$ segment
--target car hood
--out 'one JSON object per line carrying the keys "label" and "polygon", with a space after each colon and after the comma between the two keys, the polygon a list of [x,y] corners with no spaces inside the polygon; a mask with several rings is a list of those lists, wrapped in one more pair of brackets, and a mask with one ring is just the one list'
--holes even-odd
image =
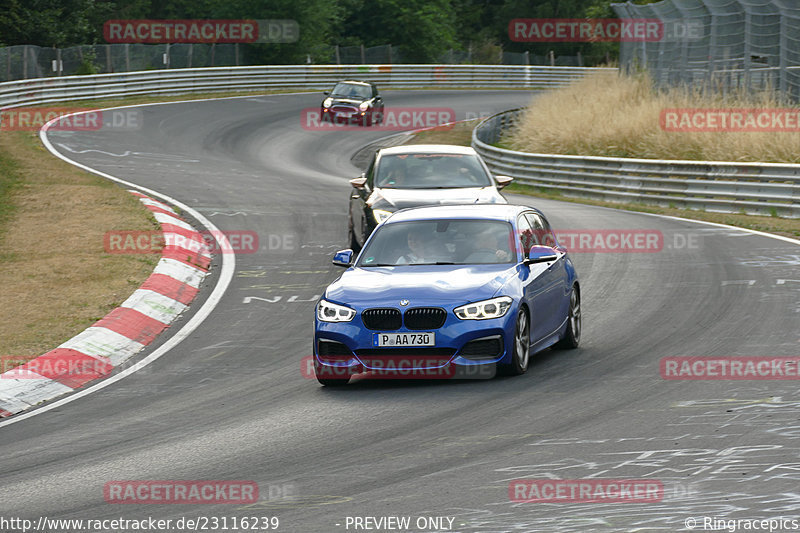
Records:
{"label": "car hood", "polygon": [[442,189],[406,189],[376,188],[367,202],[373,209],[384,209],[391,206],[395,210],[426,205],[478,203],[507,203],[504,197],[492,186],[481,187]]}
{"label": "car hood", "polygon": [[332,101],[331,106],[335,105],[340,104],[357,106],[362,103],[370,99],[355,98],[341,97],[331,97]]}
{"label": "car hood", "polygon": [[366,305],[370,307],[397,306],[401,299],[409,299],[411,306],[453,303],[467,303],[490,298],[516,274],[517,265],[508,264],[490,265],[402,265],[387,267],[350,268],[326,289],[325,297],[335,302],[351,305]]}

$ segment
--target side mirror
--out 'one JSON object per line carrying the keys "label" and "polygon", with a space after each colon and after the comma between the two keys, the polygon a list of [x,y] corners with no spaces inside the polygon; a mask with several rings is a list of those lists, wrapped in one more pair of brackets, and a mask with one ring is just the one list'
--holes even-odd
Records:
{"label": "side mirror", "polygon": [[344,267],[350,267],[352,262],[353,256],[353,249],[345,249],[336,252],[333,258],[332,263],[334,265]]}
{"label": "side mirror", "polygon": [[349,180],[349,182],[354,188],[358,189],[362,189],[365,187],[367,180],[364,173],[362,172],[360,176],[356,178]]}
{"label": "side mirror", "polygon": [[529,252],[528,257],[525,261],[526,264],[535,264],[556,261],[558,257],[558,254],[556,250],[550,247],[538,245],[536,246],[532,246]]}
{"label": "side mirror", "polygon": [[509,176],[499,175],[494,177],[497,184],[498,189],[501,189],[505,187],[511,183],[511,182],[515,179]]}
{"label": "side mirror", "polygon": [[329,90],[325,90],[324,92],[323,90],[323,94],[327,96],[328,94],[329,96],[330,92]]}

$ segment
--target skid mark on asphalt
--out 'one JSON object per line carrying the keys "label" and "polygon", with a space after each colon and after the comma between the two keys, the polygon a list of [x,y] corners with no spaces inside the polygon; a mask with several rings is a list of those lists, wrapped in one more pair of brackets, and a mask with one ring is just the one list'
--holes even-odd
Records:
{"label": "skid mark on asphalt", "polygon": [[132,156],[141,157],[154,160],[159,160],[175,162],[190,163],[199,163],[201,160],[191,159],[187,159],[183,157],[169,154],[165,154],[140,152],[126,150],[120,154],[94,149],[84,149],[82,150],[74,149],[62,143],[55,143],[56,145],[69,152],[76,154],[97,153],[108,156],[120,158]]}

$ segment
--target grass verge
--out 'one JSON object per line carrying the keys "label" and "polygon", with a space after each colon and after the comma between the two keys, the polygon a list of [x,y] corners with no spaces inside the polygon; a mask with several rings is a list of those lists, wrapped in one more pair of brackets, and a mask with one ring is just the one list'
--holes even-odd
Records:
{"label": "grass verge", "polygon": [[[52,156],[40,143],[37,132],[21,131],[1,131],[0,136],[0,282],[4,294],[0,327],[0,373],[50,350],[82,331],[123,302],[150,275],[158,260],[158,255],[122,255],[104,253],[103,237],[108,230],[153,230],[158,228],[156,221],[134,196],[116,184],[80,170]],[[35,108],[105,108],[117,106],[237,96],[254,96],[292,92],[296,90],[242,91],[132,97],[78,101],[30,107]]]}
{"label": "grass verge", "polygon": [[0,322],[0,355],[27,358],[49,351],[89,326],[125,300],[151,273],[158,259],[156,255],[121,255],[104,253],[103,234],[111,230],[152,230],[159,227],[154,219],[135,197],[116,184],[82,171],[52,156],[41,144],[35,132],[1,132],[0,142],[0,284],[3,288],[2,318]]}
{"label": "grass verge", "polygon": [[[773,91],[751,93],[733,92],[726,95],[708,94],[699,91],[679,88],[657,91],[651,79],[643,74],[628,76],[611,73],[599,73],[586,77],[573,84],[534,97],[516,128],[503,137],[503,146],[520,151],[536,153],[687,160],[795,163],[800,162],[800,130],[795,126],[800,108],[780,102]],[[773,110],[780,110],[781,122],[761,122],[761,118],[769,118]],[[699,114],[699,120],[669,120],[670,116],[692,117],[695,110],[706,110]],[[780,123],[789,129],[789,114],[794,117],[795,128],[791,131],[778,131]],[[731,124],[752,126],[752,131],[732,131]],[[714,131],[693,131],[697,125],[708,125],[710,130],[712,123]],[[740,115],[740,120],[734,121],[733,115]]]}

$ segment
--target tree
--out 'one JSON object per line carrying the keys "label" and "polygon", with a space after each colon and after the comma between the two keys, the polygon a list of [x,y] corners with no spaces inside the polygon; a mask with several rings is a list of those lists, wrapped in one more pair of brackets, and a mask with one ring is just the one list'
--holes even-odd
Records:
{"label": "tree", "polygon": [[457,45],[455,38],[456,17],[448,0],[368,0],[360,2],[352,2],[349,14],[345,19],[344,34],[358,36],[367,47],[389,43],[398,48],[403,61],[407,63],[425,63],[438,61],[443,52]]}

